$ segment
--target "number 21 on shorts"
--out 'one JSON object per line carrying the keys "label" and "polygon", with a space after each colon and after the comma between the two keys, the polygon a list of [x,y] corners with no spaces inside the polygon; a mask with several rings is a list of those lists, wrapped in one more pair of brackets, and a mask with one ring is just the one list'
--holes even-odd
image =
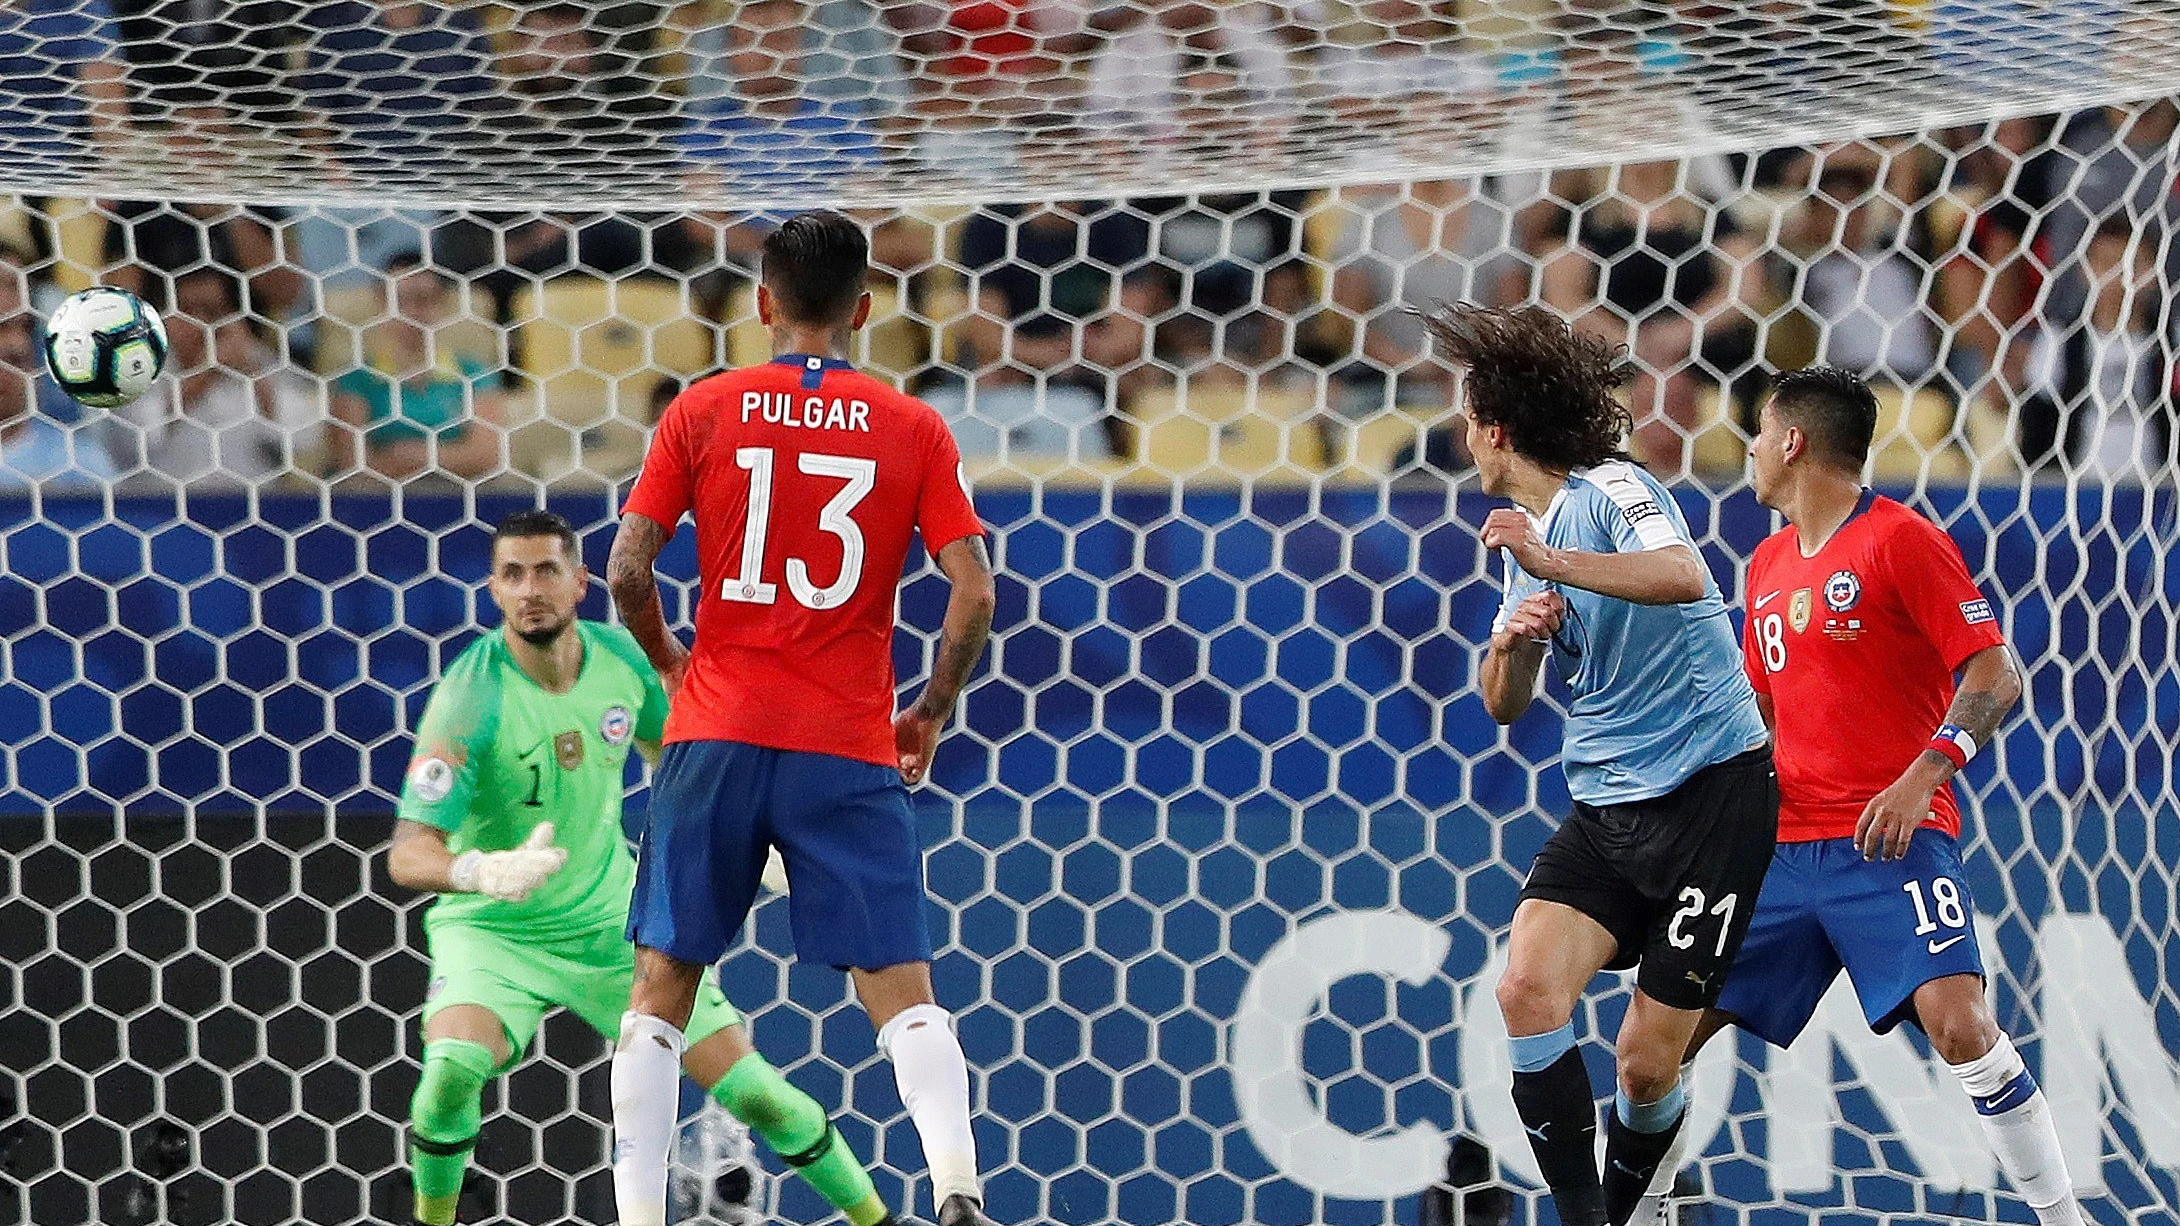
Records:
{"label": "number 21 on shorts", "polygon": [[1695,943],[1696,936],[1682,930],[1683,924],[1701,917],[1707,912],[1719,918],[1718,933],[1713,955],[1722,957],[1737,901],[1737,893],[1727,893],[1706,908],[1706,895],[1699,887],[1687,886],[1680,893],[1678,901],[1682,904],[1673,916],[1667,930],[1667,938],[1674,948],[1687,949]]}

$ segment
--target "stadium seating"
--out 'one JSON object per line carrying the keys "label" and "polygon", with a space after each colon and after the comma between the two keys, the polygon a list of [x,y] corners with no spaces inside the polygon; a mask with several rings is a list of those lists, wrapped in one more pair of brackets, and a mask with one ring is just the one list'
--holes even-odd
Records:
{"label": "stadium seating", "polygon": [[1928,480],[1955,483],[1966,480],[1969,460],[1955,441],[1956,405],[1947,395],[1933,388],[1903,389],[1881,385],[1876,388],[1879,410],[1872,456],[1872,478],[1882,483],[1912,485],[1927,475]]}
{"label": "stadium seating", "polygon": [[1313,392],[1185,383],[1147,393],[1134,406],[1139,467],[1135,471],[1145,479],[1168,483],[1176,475],[1204,481],[1302,481],[1325,467],[1326,447]]}
{"label": "stadium seating", "polygon": [[561,277],[521,290],[514,299],[515,348],[521,372],[534,390],[534,410],[525,419],[510,423],[514,461],[524,472],[545,479],[619,480],[640,466],[644,436],[651,419],[651,395],[662,377],[691,378],[721,365],[713,330],[691,312],[681,287],[665,280]]}

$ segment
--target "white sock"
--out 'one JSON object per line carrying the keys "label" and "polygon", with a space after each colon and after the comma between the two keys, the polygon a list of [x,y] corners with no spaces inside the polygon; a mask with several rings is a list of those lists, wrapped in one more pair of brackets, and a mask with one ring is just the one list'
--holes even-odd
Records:
{"label": "white sock", "polygon": [[1974,1061],[1949,1066],[1971,1097],[2000,1164],[2044,1226],[2083,1226],[2083,1216],[2074,1195],[2047,1100],[2009,1038],[2002,1033],[1990,1051]]}
{"label": "white sock", "polygon": [[901,1012],[887,1022],[878,1035],[877,1047],[893,1064],[899,1094],[919,1135],[932,1182],[934,1208],[951,1196],[959,1194],[981,1201],[981,1189],[970,1119],[969,1080],[965,1057],[954,1032],[950,1015],[936,1004],[918,1004]]}
{"label": "white sock", "polygon": [[[1667,1152],[1661,1160],[1648,1188],[1639,1200],[1630,1220],[1631,1226],[1650,1226],[1661,1219],[1665,1202],[1669,1197],[1680,1169],[1685,1161],[1694,1129],[1685,1117]],[[1681,1066],[1679,1085],[1692,1086],[1691,1078],[1695,1067],[1694,1060]]]}
{"label": "white sock", "polygon": [[673,1140],[679,1104],[678,1083],[685,1044],[684,1034],[657,1017],[631,1011],[625,1014],[611,1066],[610,1085],[615,1140],[612,1169],[620,1226],[664,1226],[666,1219],[669,1150]]}

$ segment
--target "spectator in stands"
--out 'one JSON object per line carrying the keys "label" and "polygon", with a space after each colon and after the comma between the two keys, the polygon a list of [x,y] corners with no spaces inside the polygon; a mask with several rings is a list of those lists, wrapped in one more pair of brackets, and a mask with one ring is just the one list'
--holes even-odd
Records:
{"label": "spectator in stands", "polygon": [[2090,299],[2086,315],[2070,328],[2046,330],[2038,336],[2027,364],[2033,394],[2020,408],[2020,447],[2025,462],[2033,466],[2057,461],[2068,471],[2109,481],[2132,482],[2166,478],[2174,461],[2173,339],[2162,321],[2155,242],[2124,215],[2109,216],[2092,236],[2082,268]]}
{"label": "spectator in stands", "polygon": [[366,340],[367,364],[338,377],[332,388],[332,415],[348,429],[333,431],[331,470],[341,472],[357,467],[356,441],[362,439],[362,466],[388,479],[402,481],[433,470],[471,481],[495,474],[504,464],[504,430],[510,416],[497,373],[471,354],[452,352],[439,342],[436,331],[457,315],[453,285],[417,253],[395,259],[387,270],[391,291],[389,317],[373,327]]}
{"label": "spectator in stands", "polygon": [[2091,237],[2107,219],[2119,217],[2150,236],[2152,249],[2164,251],[2162,273],[2168,290],[2180,285],[2180,243],[2165,241],[2180,225],[2180,103],[2169,97],[2126,106],[2112,106],[2078,114],[2063,125],[2048,168],[2043,170],[2056,189],[2035,241],[2054,277],[2041,311],[2045,328],[2061,327],[2078,317],[2093,293],[2081,265]]}
{"label": "spectator in stands", "polygon": [[297,0],[112,0],[139,95],[147,100],[157,118],[211,103],[226,107],[256,131],[268,134],[286,126],[297,101],[287,87],[288,56],[301,34],[299,23],[307,6]]}
{"label": "spectator in stands", "polygon": [[2029,241],[2051,200],[2050,172],[2056,160],[2038,152],[2051,132],[2051,116],[2008,119],[1968,129],[1958,154],[1956,178],[1949,186],[1933,246],[1942,254],[1935,294],[1939,314],[1953,329],[1953,367],[1962,387],[1976,389],[1986,375],[1997,374],[1996,392],[2008,394],[2024,388],[2023,364],[2028,347],[2024,331],[2033,325],[2032,309],[2044,281],[2044,263],[2033,255]]}
{"label": "spectator in stands", "polygon": [[1620,166],[1610,179],[1611,192],[1581,206],[1570,240],[1546,260],[1542,276],[1543,300],[1578,324],[1631,351],[1637,372],[1628,397],[1636,422],[1635,457],[1666,475],[1685,471],[1687,437],[1695,426],[1698,378],[1730,379],[1749,369],[1754,360],[1753,310],[1763,294],[1763,278],[1754,240],[1740,233],[1727,213],[1699,201],[1681,188],[1679,162],[1662,161]]}
{"label": "spectator in stands", "polygon": [[1068,321],[1050,313],[1031,316],[1006,331],[1003,360],[982,366],[968,383],[938,387],[924,397],[948,419],[965,459],[1010,462],[1101,459],[1113,453],[1104,398],[1078,383],[1050,378],[1045,372],[1066,370],[1072,363],[1072,329]]}
{"label": "spectator in stands", "polygon": [[1040,372],[1080,384],[1105,399],[1109,373],[1129,369],[1142,358],[1144,327],[1161,307],[1151,300],[1161,297],[1147,283],[1138,286],[1137,310],[1117,310],[1125,300],[1124,279],[1143,266],[1150,252],[1150,226],[1143,216],[1094,203],[1075,202],[1033,207],[1006,205],[977,210],[963,225],[959,261],[968,273],[972,312],[963,329],[961,365],[973,371],[1002,360],[1008,326],[1048,314],[1064,321],[1069,331],[1068,368]]}
{"label": "spectator in stands", "polygon": [[[525,176],[544,163],[575,177],[640,173],[663,143],[665,100],[657,95],[613,89],[609,76],[614,62],[589,7],[572,3],[549,3],[519,12],[507,35],[507,54],[492,64],[491,94],[466,106],[493,147],[483,157],[517,160],[510,173]],[[462,214],[436,228],[430,250],[436,263],[470,278],[490,296],[493,322],[510,324],[516,295],[537,280],[565,274],[610,277],[649,272],[667,275],[690,268],[694,257],[673,217],[664,213],[489,211]],[[484,166],[469,168],[471,176],[492,173]]]}
{"label": "spectator in stands", "polygon": [[[678,7],[672,23],[687,31],[684,50],[689,63],[688,110],[693,115],[743,109],[733,97],[735,83],[746,76],[783,73],[798,82],[798,94],[828,113],[874,120],[898,114],[907,105],[911,91],[895,49],[899,38],[885,27],[876,5],[867,0],[778,0],[736,3],[731,0],[703,0]],[[769,64],[751,62],[752,47],[776,58]]]}
{"label": "spectator in stands", "polygon": [[[987,116],[1026,112],[1064,87],[1073,60],[1092,46],[1097,32],[1131,20],[1135,5],[1076,5],[1064,0],[885,0],[881,7],[900,38],[900,48],[919,87],[927,93],[926,113],[941,121],[971,112]],[[1085,23],[1083,8],[1095,9]]]}
{"label": "spectator in stands", "polygon": [[583,5],[558,1],[517,10],[503,40],[504,51],[494,66],[501,87],[495,96],[491,124],[527,157],[567,166],[571,173],[627,170],[650,142],[646,134],[632,129],[630,116],[620,113],[603,90],[604,47]]}
{"label": "spectator in stands", "polygon": [[698,63],[682,144],[689,158],[715,171],[731,185],[817,188],[874,168],[881,157],[878,119],[899,104],[903,85],[883,52],[850,59],[827,43],[828,32],[813,18],[840,4],[820,4],[814,11],[801,0],[744,0],[732,21],[698,40],[712,53]]}
{"label": "spectator in stands", "polygon": [[167,296],[174,277],[205,265],[239,277],[244,296],[242,309],[261,329],[285,325],[306,301],[304,276],[282,247],[283,210],[271,207],[181,202],[123,201],[113,204],[104,242],[104,258],[116,268],[109,280],[155,302]]}
{"label": "spectator in stands", "polygon": [[29,284],[21,259],[14,253],[0,248],[0,491],[86,492],[115,477],[111,460],[90,429],[69,429],[44,410],[42,401],[59,394],[43,376],[43,363],[39,355],[36,323],[30,309]]}
{"label": "spectator in stands", "polygon": [[494,135],[483,127],[492,105],[491,50],[488,36],[469,7],[418,0],[339,0],[305,6],[306,70],[299,81],[303,100],[335,143],[341,161],[354,171],[405,177],[420,170],[471,173],[478,169],[480,151],[492,145]]}
{"label": "spectator in stands", "polygon": [[1817,361],[1905,387],[1920,386],[1938,371],[1940,335],[1926,293],[1932,269],[1929,244],[1920,213],[1907,214],[1879,188],[1884,162],[1877,150],[1867,143],[1853,142],[1826,148],[1805,158],[1800,180],[1811,187],[1786,238],[1790,259],[1798,265],[1799,289],[1794,295],[1819,327]]}
{"label": "spectator in stands", "polygon": [[121,39],[107,0],[10,0],[0,6],[0,146],[7,149],[17,181],[36,181],[41,171],[64,172],[75,166],[91,144],[112,147],[121,140],[128,111],[120,51]]}
{"label": "spectator in stands", "polygon": [[1316,89],[1343,119],[1369,129],[1398,124],[1418,108],[1430,108],[1434,124],[1443,123],[1445,108],[1477,104],[1490,97],[1495,83],[1490,65],[1463,45],[1455,6],[1448,0],[1362,0],[1356,6],[1357,20],[1344,31],[1348,39],[1321,47],[1312,66]]}
{"label": "spectator in stands", "polygon": [[131,484],[211,490],[256,486],[288,474],[315,456],[320,446],[323,416],[316,396],[251,330],[242,311],[240,282],[228,272],[201,266],[174,276],[165,321],[171,347],[168,376],[117,414],[130,427],[125,434]]}
{"label": "spectator in stands", "polygon": [[1491,306],[1507,305],[1527,296],[1528,267],[1508,246],[1512,213],[1475,180],[1439,180],[1338,189],[1328,203],[1338,221],[1327,256],[1333,268],[1331,299],[1353,325],[1358,360],[1341,370],[1344,407],[1365,415],[1389,404],[1443,406],[1451,401],[1450,372],[1428,357],[1425,334],[1418,314],[1442,303],[1469,301]]}
{"label": "spectator in stands", "polygon": [[1295,113],[1295,81],[1268,5],[1250,2],[1221,7],[1196,0],[1167,0],[1142,13],[1127,27],[1112,36],[1091,63],[1083,109],[1083,127],[1095,139],[1139,153],[1145,145],[1155,151],[1187,146],[1192,152],[1229,161],[1248,146],[1276,140]]}

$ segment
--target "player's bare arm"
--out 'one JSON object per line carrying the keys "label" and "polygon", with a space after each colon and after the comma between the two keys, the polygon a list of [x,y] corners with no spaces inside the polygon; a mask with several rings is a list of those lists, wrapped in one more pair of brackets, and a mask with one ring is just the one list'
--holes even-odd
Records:
{"label": "player's bare arm", "polygon": [[1509,616],[1506,625],[1492,636],[1479,671],[1483,701],[1496,723],[1510,724],[1525,712],[1535,697],[1550,636],[1560,628],[1566,608],[1562,597],[1549,591],[1527,596]]}
{"label": "player's bare arm", "polygon": [[951,716],[960,693],[985,648],[996,607],[996,588],[985,543],[981,537],[966,537],[941,547],[936,560],[952,584],[932,673],[915,701],[895,719],[896,746],[900,754],[899,768],[905,783],[918,783],[928,769],[943,728]]}
{"label": "player's bare arm", "polygon": [[1490,512],[1483,529],[1482,541],[1486,548],[1506,548],[1527,573],[1541,579],[1640,604],[1655,605],[1690,603],[1704,598],[1707,590],[1704,565],[1694,551],[1683,544],[1636,552],[1612,553],[1586,552],[1552,547],[1537,534],[1529,517],[1519,510],[1504,508]]}
{"label": "player's bare arm", "polygon": [[632,513],[623,515],[609,555],[606,574],[607,586],[623,623],[651,661],[669,697],[678,690],[690,655],[666,625],[657,585],[655,562],[668,536],[665,527],[646,516]]}
{"label": "player's bare arm", "polygon": [[437,893],[451,892],[452,888],[448,875],[455,858],[448,847],[446,832],[421,822],[399,820],[396,825],[388,855],[387,870],[394,883],[408,889]]}
{"label": "player's bare arm", "polygon": [[[1935,749],[1925,749],[1892,785],[1871,800],[1857,825],[1856,846],[1865,859],[1897,859],[1906,855],[1914,832],[1927,819],[1933,794],[1958,771],[1956,761]],[[1958,690],[1948,710],[1946,722],[1980,745],[1988,742],[2022,695],[2022,680],[2009,647],[1999,644],[1976,653],[1963,664]]]}

